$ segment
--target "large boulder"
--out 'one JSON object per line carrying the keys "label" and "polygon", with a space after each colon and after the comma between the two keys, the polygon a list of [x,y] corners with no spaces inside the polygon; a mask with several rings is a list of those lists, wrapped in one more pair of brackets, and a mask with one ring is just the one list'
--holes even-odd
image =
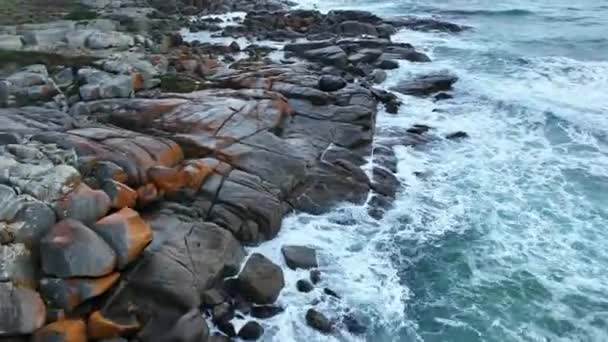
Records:
{"label": "large boulder", "polygon": [[346,82],[342,77],[330,75],[323,75],[319,80],[318,84],[318,88],[323,91],[330,92],[336,91],[341,89],[345,87],[346,86]]}
{"label": "large boulder", "polygon": [[80,222],[72,219],[67,219],[61,221],[53,226],[42,239],[40,243],[40,252],[42,263],[42,269],[47,274],[63,278],[76,277],[100,277],[111,273],[115,269],[117,258],[115,253],[112,249],[103,239],[90,229]]}
{"label": "large boulder", "polygon": [[457,82],[458,77],[446,71],[433,73],[416,77],[410,80],[401,81],[395,86],[390,89],[406,95],[425,96],[438,92],[451,90],[453,84]]}
{"label": "large boulder", "polygon": [[106,49],[111,48],[122,49],[126,49],[129,47],[134,45],[134,40],[132,36],[120,32],[112,31],[106,32],[98,31],[89,35],[86,39],[86,46],[92,49]]}
{"label": "large boulder", "polygon": [[178,319],[170,330],[163,336],[158,336],[158,340],[155,337],[154,341],[163,342],[196,342],[207,341],[209,334],[209,330],[206,322],[201,312],[197,309],[193,309]]}
{"label": "large boulder", "polygon": [[254,253],[248,259],[243,269],[238,277],[238,286],[241,293],[245,298],[256,304],[271,304],[275,302],[285,284],[283,273],[280,267],[275,264],[260,253]]}
{"label": "large boulder", "polygon": [[132,262],[137,259],[144,249],[152,240],[152,231],[149,225],[141,218],[137,212],[129,208],[124,208],[119,211],[103,218],[93,225],[93,230],[103,238],[116,252],[118,264],[118,268],[122,269]]}
{"label": "large boulder", "polygon": [[348,57],[346,53],[343,49],[338,46],[330,46],[311,50],[304,51],[303,56],[313,61],[316,61],[324,64],[338,67],[343,68],[347,66],[348,62]]}
{"label": "large boulder", "polygon": [[281,248],[281,251],[289,268],[294,269],[294,270],[298,268],[305,269],[309,269],[318,267],[318,264],[316,254],[316,250],[310,247],[302,246],[286,245]]}
{"label": "large boulder", "polygon": [[0,336],[11,336],[16,335],[29,334],[33,332],[44,324],[46,317],[46,308],[39,294],[29,288],[17,287],[10,283],[0,283]]}
{"label": "large boulder", "polygon": [[333,325],[329,319],[323,314],[311,308],[307,312],[305,316],[306,321],[309,326],[321,332],[326,333],[331,333],[333,330]]}

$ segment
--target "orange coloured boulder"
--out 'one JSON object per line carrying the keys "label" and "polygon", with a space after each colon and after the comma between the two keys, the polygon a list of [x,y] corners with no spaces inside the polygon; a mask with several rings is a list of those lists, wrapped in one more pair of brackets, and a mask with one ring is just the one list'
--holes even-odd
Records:
{"label": "orange coloured boulder", "polygon": [[152,240],[153,235],[152,230],[148,224],[141,218],[137,212],[129,208],[123,208],[123,209],[100,220],[93,226],[93,230],[107,242],[114,250],[118,258],[118,268],[122,269],[130,263],[138,258],[144,249]]}
{"label": "orange coloured boulder", "polygon": [[177,191],[181,189],[186,186],[188,180],[186,174],[175,168],[171,168],[162,166],[155,166],[148,169],[147,174],[150,181],[152,181],[157,188],[165,193],[172,193]]}
{"label": "orange coloured boulder", "polygon": [[111,201],[112,208],[121,209],[127,207],[135,207],[137,200],[137,192],[128,186],[122,183],[118,182],[114,180],[109,180],[103,183],[102,188],[109,197]]}
{"label": "orange coloured boulder", "polygon": [[162,195],[154,184],[149,183],[140,187],[136,190],[137,194],[137,205],[140,207],[144,207],[153,202],[159,199]]}

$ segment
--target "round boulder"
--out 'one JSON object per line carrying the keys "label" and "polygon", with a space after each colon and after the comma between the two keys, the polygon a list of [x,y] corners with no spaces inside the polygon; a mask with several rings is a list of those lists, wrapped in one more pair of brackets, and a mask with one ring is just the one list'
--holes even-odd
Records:
{"label": "round boulder", "polygon": [[307,312],[305,318],[308,325],[314,329],[324,333],[328,333],[332,332],[333,328],[331,321],[327,317],[321,313],[311,308]]}
{"label": "round boulder", "polygon": [[254,321],[249,321],[241,328],[238,334],[238,337],[244,340],[257,340],[263,335],[264,331],[263,327],[258,323]]}
{"label": "round boulder", "polygon": [[100,277],[111,273],[115,269],[117,258],[115,253],[107,243],[93,231],[80,222],[72,219],[66,219],[54,225],[41,240],[40,247],[42,266],[43,271],[47,274],[62,278],[79,277]]}
{"label": "round boulder", "polygon": [[284,277],[281,268],[261,254],[255,253],[250,256],[238,277],[238,286],[241,293],[246,299],[256,304],[271,304],[275,302],[280,292],[284,286]]}
{"label": "round boulder", "polygon": [[314,286],[307,280],[302,279],[297,281],[296,286],[298,290],[299,291],[305,293],[311,292],[314,288]]}

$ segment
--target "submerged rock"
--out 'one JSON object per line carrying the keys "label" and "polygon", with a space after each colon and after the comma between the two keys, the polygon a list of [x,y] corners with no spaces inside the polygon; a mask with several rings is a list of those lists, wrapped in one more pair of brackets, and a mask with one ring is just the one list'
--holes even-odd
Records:
{"label": "submerged rock", "polygon": [[296,287],[298,290],[299,291],[305,293],[311,292],[314,288],[314,287],[309,281],[304,279],[301,279],[296,282]]}
{"label": "submerged rock", "polygon": [[324,333],[331,333],[333,330],[333,326],[330,320],[323,314],[311,308],[307,312],[305,318],[308,325],[314,329]]}
{"label": "submerged rock", "polygon": [[244,340],[256,340],[260,338],[264,333],[264,330],[262,326],[258,323],[254,321],[249,321],[240,329],[238,333],[238,337]]}

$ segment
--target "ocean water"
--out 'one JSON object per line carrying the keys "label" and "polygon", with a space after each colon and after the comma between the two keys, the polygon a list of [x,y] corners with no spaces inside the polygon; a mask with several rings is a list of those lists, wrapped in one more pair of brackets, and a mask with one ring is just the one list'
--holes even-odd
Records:
{"label": "ocean water", "polygon": [[[495,341],[608,341],[608,2],[604,0],[343,0],[304,0],[299,6],[324,10],[341,8],[368,9],[382,15],[436,16],[474,28],[459,35],[402,31],[393,39],[411,43],[431,56],[433,64],[405,63],[386,80],[386,87],[418,73],[447,69],[461,77],[454,90],[455,99],[440,102],[403,96],[404,104],[397,115],[379,114],[378,127],[432,125],[437,135],[463,129],[471,138],[459,142],[437,141],[420,148],[397,147],[399,177],[405,185],[392,210],[379,222],[368,217],[365,208],[346,204],[324,216],[296,215],[288,217],[278,238],[254,249],[284,265],[279,249],[284,244],[304,244],[318,248],[323,278],[321,287],[308,294],[297,293],[294,282],[309,275],[305,272],[285,270],[287,284],[279,300],[287,312],[262,322],[266,328],[265,341],[435,341],[456,342]],[[348,312],[361,318],[369,328],[365,336],[355,336],[342,332],[324,336],[305,326],[304,312],[320,299],[316,307],[333,318]],[[337,291],[344,299],[334,300],[322,294],[322,286]],[[420,171],[425,177],[413,176]]]}

